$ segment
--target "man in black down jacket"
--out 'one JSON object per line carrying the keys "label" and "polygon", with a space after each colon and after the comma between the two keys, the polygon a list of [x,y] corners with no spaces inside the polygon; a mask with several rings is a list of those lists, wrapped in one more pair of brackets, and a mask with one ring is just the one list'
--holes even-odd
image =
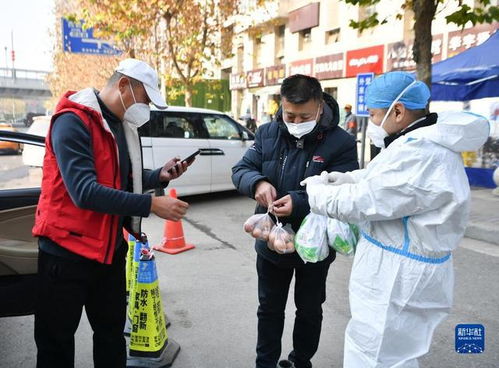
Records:
{"label": "man in black down jacket", "polygon": [[[273,122],[263,125],[257,130],[254,144],[233,168],[232,180],[238,190],[258,202],[255,213],[265,213],[269,205],[273,205],[273,212],[284,224],[289,223],[295,232],[310,210],[306,192],[299,184],[304,178],[319,174],[323,171],[350,171],[358,168],[355,139],[338,126],[339,116],[338,104],[332,97],[324,93],[317,79],[302,75],[294,75],[284,80],[281,87],[282,105]],[[286,360],[279,362],[280,367],[312,368],[310,360],[316,352],[320,337],[322,318],[322,304],[327,296],[325,284],[329,267],[335,258],[335,252],[331,250],[330,254],[323,262],[305,264],[297,253],[281,255],[269,249],[265,241],[257,240],[255,246],[257,253],[258,293],[259,298],[258,319],[258,332],[256,368],[275,368],[281,353],[281,340],[284,324],[285,307],[291,280],[295,272],[295,304],[297,308],[293,333],[293,349]]]}

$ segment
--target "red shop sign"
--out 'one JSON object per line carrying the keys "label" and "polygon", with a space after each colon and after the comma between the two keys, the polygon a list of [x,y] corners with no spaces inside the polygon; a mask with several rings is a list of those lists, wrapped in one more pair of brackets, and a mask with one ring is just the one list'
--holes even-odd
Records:
{"label": "red shop sign", "polygon": [[376,74],[381,74],[383,71],[384,45],[380,45],[361,49],[348,51],[346,61],[346,77],[351,77],[355,76],[360,73],[373,72]]}
{"label": "red shop sign", "polygon": [[261,69],[257,69],[250,71],[247,72],[247,86],[248,88],[259,87],[263,87],[264,85],[264,70],[262,67]]}

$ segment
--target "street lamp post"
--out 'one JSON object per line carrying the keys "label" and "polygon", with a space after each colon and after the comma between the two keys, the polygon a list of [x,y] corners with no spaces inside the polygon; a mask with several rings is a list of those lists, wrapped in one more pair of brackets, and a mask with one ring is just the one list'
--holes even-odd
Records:
{"label": "street lamp post", "polygon": [[11,30],[11,51],[12,69],[12,75],[14,79],[16,78],[15,65],[15,58],[14,43],[13,30]]}
{"label": "street lamp post", "polygon": [[8,69],[8,47],[6,46],[4,47],[5,53],[5,67],[7,71]]}

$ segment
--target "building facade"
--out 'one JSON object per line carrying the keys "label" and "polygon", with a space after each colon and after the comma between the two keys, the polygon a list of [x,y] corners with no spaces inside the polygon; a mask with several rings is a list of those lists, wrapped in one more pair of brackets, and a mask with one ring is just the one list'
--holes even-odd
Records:
{"label": "building facade", "polygon": [[[267,3],[265,9],[257,8],[255,0],[246,2],[242,14],[228,22],[224,36],[232,39],[231,50],[225,50],[222,65],[222,76],[230,79],[233,117],[238,118],[251,116],[256,119],[258,125],[270,120],[280,100],[279,94],[280,84],[285,77],[298,73],[314,76],[320,80],[325,91],[335,97],[341,106],[348,104],[362,108],[362,101],[356,101],[356,75],[372,71],[375,75],[394,70],[415,70],[412,53],[414,16],[412,11],[401,9],[403,0],[383,0],[375,6],[367,7],[352,6],[337,0],[283,0]],[[463,29],[446,23],[445,17],[458,9],[458,1],[448,1],[438,12],[432,27],[433,40],[432,44],[433,62],[442,60],[483,42],[499,27],[498,23],[473,26]],[[351,19],[358,21],[366,18],[375,12],[379,13],[379,18],[390,17],[388,22],[361,33],[348,26]],[[470,0],[468,5],[474,6],[474,2]]]}

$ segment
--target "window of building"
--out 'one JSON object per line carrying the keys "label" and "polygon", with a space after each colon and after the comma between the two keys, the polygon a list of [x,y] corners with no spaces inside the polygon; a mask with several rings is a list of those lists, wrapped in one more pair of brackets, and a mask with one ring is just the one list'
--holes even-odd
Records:
{"label": "window of building", "polygon": [[298,47],[299,51],[306,51],[310,50],[311,44],[311,29],[309,28],[310,29],[306,29],[299,32],[299,42]]}
{"label": "window of building", "polygon": [[284,57],[285,43],[285,25],[282,25],[275,28],[275,64],[281,64]]}
{"label": "window of building", "polygon": [[253,63],[253,68],[257,68],[261,67],[262,63],[261,61],[263,44],[261,36],[257,36],[254,38],[254,42]]}
{"label": "window of building", "polygon": [[[360,22],[368,18],[374,14],[375,12],[376,14],[376,5],[371,5],[369,6],[359,6],[359,18],[358,16],[359,22]],[[358,34],[361,35],[360,31],[359,30]]]}
{"label": "window of building", "polygon": [[233,29],[233,25],[222,30],[221,39],[221,49],[222,57],[225,59],[231,58],[233,56],[232,51],[232,42],[234,34]]}
{"label": "window of building", "polygon": [[239,73],[244,71],[244,48],[243,46],[239,46],[237,49],[237,72],[239,72]]}
{"label": "window of building", "polygon": [[229,80],[232,72],[232,68],[230,66],[229,68],[221,69],[221,79]]}
{"label": "window of building", "polygon": [[324,92],[328,94],[334,98],[335,100],[337,99],[338,91],[337,87],[326,87],[325,89],[324,87]]}
{"label": "window of building", "polygon": [[373,15],[376,11],[376,7],[375,5],[372,5],[368,6],[362,7],[363,11],[363,15],[364,15],[363,19],[365,19]]}
{"label": "window of building", "polygon": [[327,45],[336,43],[340,41],[340,28],[336,28],[325,32],[325,42]]}

